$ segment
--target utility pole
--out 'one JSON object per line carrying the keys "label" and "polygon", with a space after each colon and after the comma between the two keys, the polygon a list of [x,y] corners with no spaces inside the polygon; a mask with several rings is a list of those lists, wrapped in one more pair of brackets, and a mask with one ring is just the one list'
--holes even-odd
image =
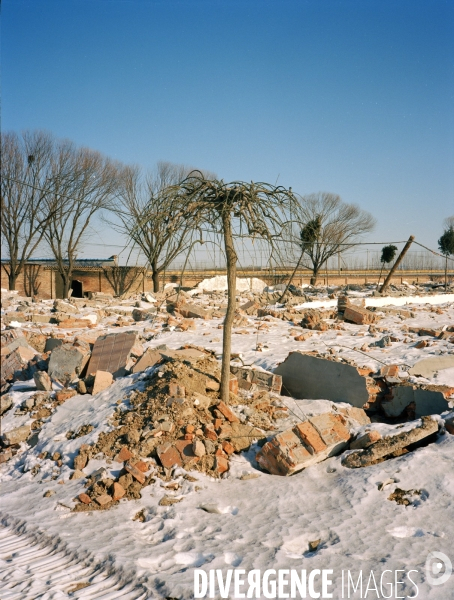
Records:
{"label": "utility pole", "polygon": [[401,262],[411,245],[414,240],[414,236],[411,235],[405,245],[403,249],[387,276],[380,290],[380,293],[383,293],[389,284],[392,276]]}

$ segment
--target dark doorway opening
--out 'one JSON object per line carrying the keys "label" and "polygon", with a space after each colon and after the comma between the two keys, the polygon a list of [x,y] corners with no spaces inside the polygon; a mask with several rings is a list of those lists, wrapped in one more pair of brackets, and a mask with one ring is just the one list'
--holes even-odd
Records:
{"label": "dark doorway opening", "polygon": [[77,280],[72,280],[71,285],[72,293],[72,297],[80,298],[84,298],[83,291],[83,284],[81,281]]}

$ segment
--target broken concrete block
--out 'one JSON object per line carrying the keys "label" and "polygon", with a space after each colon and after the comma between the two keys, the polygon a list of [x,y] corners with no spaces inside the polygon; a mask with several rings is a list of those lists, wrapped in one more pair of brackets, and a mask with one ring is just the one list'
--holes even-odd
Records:
{"label": "broken concrete block", "polygon": [[361,369],[345,363],[318,357],[311,354],[296,351],[290,353],[286,360],[275,369],[274,373],[282,376],[282,382],[285,392],[295,398],[304,399],[326,399],[336,402],[345,402],[360,408],[370,408],[383,394],[381,389],[372,378],[362,374]]}
{"label": "broken concrete block", "polygon": [[60,299],[58,299],[54,301],[54,305],[53,306],[54,312],[57,312],[69,314],[74,314],[78,313],[78,309],[73,305]]}
{"label": "broken concrete block", "polygon": [[370,324],[376,322],[376,315],[372,312],[364,308],[363,308],[349,304],[346,307],[344,313],[344,320],[360,325],[365,324]]}
{"label": "broken concrete block", "polygon": [[157,308],[155,307],[148,307],[146,308],[135,308],[132,312],[132,318],[137,322],[145,321],[145,320],[149,319],[157,314]]}
{"label": "broken concrete block", "polygon": [[238,308],[249,316],[257,316],[260,306],[258,303],[253,300],[250,300]]}
{"label": "broken concrete block", "polygon": [[232,366],[230,371],[237,376],[239,388],[251,391],[264,390],[280,394],[282,385],[282,377],[273,373],[245,367],[236,367]]}
{"label": "broken concrete block", "polygon": [[372,422],[364,410],[356,407],[350,406],[346,407],[336,406],[336,410],[346,417],[348,421],[352,423],[353,426],[362,425],[366,425]]}
{"label": "broken concrete block", "polygon": [[212,318],[212,310],[205,309],[199,306],[191,304],[183,304],[178,307],[178,311],[183,317],[188,318],[199,318],[207,320]]}
{"label": "broken concrete block", "polygon": [[97,371],[95,375],[94,380],[93,388],[91,394],[94,395],[108,388],[113,382],[113,375],[109,372],[101,371]]}
{"label": "broken concrete block", "polygon": [[33,359],[37,352],[26,347],[17,347],[8,357],[2,359],[0,370],[2,380],[6,381],[25,380],[29,379],[28,374],[24,371],[27,369],[29,361]]}
{"label": "broken concrete block", "polygon": [[48,374],[44,371],[36,371],[33,376],[37,390],[46,391],[52,391],[52,383],[51,379]]}
{"label": "broken concrete block", "polygon": [[195,439],[192,446],[193,452],[196,457],[201,457],[205,455],[206,453],[206,449],[204,444],[201,440]]}
{"label": "broken concrete block", "polygon": [[449,409],[449,403],[448,398],[454,393],[454,389],[446,386],[417,386],[403,382],[398,385],[394,385],[389,388],[389,392],[386,396],[381,405],[383,410],[388,417],[399,417],[405,412],[410,410],[410,415],[414,418],[418,418],[434,414],[440,414]]}
{"label": "broken concrete block", "polygon": [[64,383],[69,382],[82,373],[89,359],[89,354],[81,348],[67,344],[63,344],[52,351],[49,362],[48,373],[51,379]]}
{"label": "broken concrete block", "polygon": [[30,348],[34,353],[32,357],[38,352],[30,347],[29,343],[25,337],[20,336],[14,339],[9,343],[1,346],[1,353],[2,359],[8,356],[15,350],[18,348]]}
{"label": "broken concrete block", "polygon": [[376,462],[380,459],[396,452],[437,432],[438,430],[438,422],[428,417],[422,418],[422,425],[408,431],[392,436],[388,436],[372,444],[365,450],[356,451],[346,456],[342,461],[343,465],[350,468],[355,468],[368,466]]}
{"label": "broken concrete block", "polygon": [[373,430],[368,432],[367,432],[362,435],[350,443],[350,449],[365,449],[382,438],[381,434],[377,431]]}
{"label": "broken concrete block", "polygon": [[98,337],[93,347],[92,354],[87,369],[87,373],[91,374],[97,371],[104,371],[112,373],[114,379],[124,376],[129,372],[126,366],[132,354],[132,350],[136,344],[137,340],[137,336],[136,332],[128,331],[130,332],[114,333]]}
{"label": "broken concrete block", "polygon": [[341,452],[347,445],[350,435],[345,419],[341,416],[327,413],[312,417],[307,421],[298,424],[292,429],[278,434],[270,441],[266,443],[256,456],[257,462],[266,470],[272,474],[288,476],[309,466]]}
{"label": "broken concrete block", "polygon": [[141,357],[135,364],[132,369],[132,373],[137,373],[154,366],[159,363],[163,361],[163,356],[161,352],[148,348]]}
{"label": "broken concrete block", "polygon": [[60,346],[64,343],[63,339],[59,338],[55,338],[51,337],[46,340],[45,348],[45,352],[51,352],[56,348]]}
{"label": "broken concrete block", "polygon": [[410,375],[418,376],[427,378],[431,378],[438,371],[449,368],[454,368],[454,355],[440,355],[437,356],[426,358],[419,361],[412,367],[408,371]]}
{"label": "broken concrete block", "polygon": [[105,506],[111,502],[112,501],[112,497],[107,494],[102,494],[96,497],[95,498],[95,502],[101,506]]}
{"label": "broken concrete block", "polygon": [[192,397],[193,397],[194,405],[198,408],[203,409],[207,409],[216,402],[215,401],[215,400],[207,396],[200,394],[196,392],[193,392]]}
{"label": "broken concrete block", "polygon": [[0,416],[7,412],[13,405],[13,401],[12,396],[8,394],[3,394],[5,395],[0,396]]}
{"label": "broken concrete block", "polygon": [[26,425],[16,428],[5,433],[3,433],[2,438],[4,445],[8,446],[20,443],[24,441],[29,437],[31,430],[29,425]]}

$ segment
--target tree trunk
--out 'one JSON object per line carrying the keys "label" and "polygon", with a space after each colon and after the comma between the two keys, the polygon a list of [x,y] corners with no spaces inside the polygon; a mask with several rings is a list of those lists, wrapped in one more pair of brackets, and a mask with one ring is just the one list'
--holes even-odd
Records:
{"label": "tree trunk", "polygon": [[17,276],[14,269],[11,268],[11,270],[9,274],[8,275],[8,280],[9,290],[11,291],[16,290],[16,286]]}
{"label": "tree trunk", "polygon": [[377,291],[378,289],[378,288],[381,278],[384,266],[384,262],[382,262],[382,266],[380,272],[379,278],[377,284]]}
{"label": "tree trunk", "polygon": [[230,211],[224,209],[222,213],[222,218],[224,241],[226,255],[227,269],[228,303],[224,322],[223,337],[223,345],[221,375],[221,386],[220,393],[221,399],[228,404],[229,398],[230,364],[231,350],[231,333],[236,306],[236,269],[237,257],[233,242]]}
{"label": "tree trunk", "polygon": [[61,274],[62,279],[63,283],[63,298],[66,299],[69,297],[69,292],[71,288],[71,277],[66,274]]}
{"label": "tree trunk", "polygon": [[317,281],[318,273],[319,269],[318,268],[314,268],[313,270],[313,274],[310,280],[310,284],[314,286],[315,285]]}
{"label": "tree trunk", "polygon": [[152,277],[153,287],[153,292],[158,294],[160,286],[159,277],[159,272],[158,270],[156,261],[151,262]]}

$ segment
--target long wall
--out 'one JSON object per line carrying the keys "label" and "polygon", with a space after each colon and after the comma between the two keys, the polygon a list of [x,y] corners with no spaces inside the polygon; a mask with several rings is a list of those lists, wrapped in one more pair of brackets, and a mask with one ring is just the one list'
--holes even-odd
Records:
{"label": "long wall", "polygon": [[[73,271],[73,295],[81,296],[87,292],[101,292],[111,294],[115,294],[114,289],[102,269],[91,268],[90,270],[84,269],[78,269]],[[48,267],[41,266],[37,274],[35,286],[39,298],[48,299],[61,298],[63,295],[63,285],[61,277],[57,271]],[[32,295],[29,271],[26,271],[18,277],[16,288],[20,295],[28,296]],[[152,291],[152,282],[149,276],[143,277],[141,274],[134,283],[129,292],[133,293],[137,291]],[[8,289],[8,277],[3,264],[1,270],[1,288]],[[37,266],[33,265],[35,272]]]}
{"label": "long wall", "polygon": [[[62,298],[63,287],[60,274],[54,269],[42,265],[37,271],[37,264],[19,276],[16,287],[20,295],[31,296],[30,277],[29,273],[37,272],[36,283],[38,289],[37,296],[44,299]],[[91,292],[115,293],[102,268],[92,267],[88,269],[78,269],[73,272],[73,295],[81,297],[84,293]],[[374,283],[378,281],[379,271],[364,271],[341,273],[332,271],[320,274],[317,283],[321,285],[340,285]],[[444,273],[440,271],[421,272],[413,271],[398,271],[392,279],[392,283],[399,284],[405,281],[409,283],[431,280],[440,282],[444,281]],[[238,271],[238,277],[258,277],[270,285],[287,282],[290,271],[249,270],[251,271]],[[204,279],[213,277],[217,275],[225,275],[225,271],[220,270],[212,271],[190,271],[185,273],[183,279],[183,286],[194,287]],[[148,273],[139,275],[128,293],[143,292],[153,292],[152,276]],[[310,274],[306,272],[296,273],[293,281],[294,285],[310,284]],[[180,273],[176,271],[166,272],[165,282],[172,282],[176,283],[180,281]],[[8,290],[8,280],[6,270],[2,264],[1,273],[1,287]],[[447,275],[452,282],[453,275],[452,271]]]}

